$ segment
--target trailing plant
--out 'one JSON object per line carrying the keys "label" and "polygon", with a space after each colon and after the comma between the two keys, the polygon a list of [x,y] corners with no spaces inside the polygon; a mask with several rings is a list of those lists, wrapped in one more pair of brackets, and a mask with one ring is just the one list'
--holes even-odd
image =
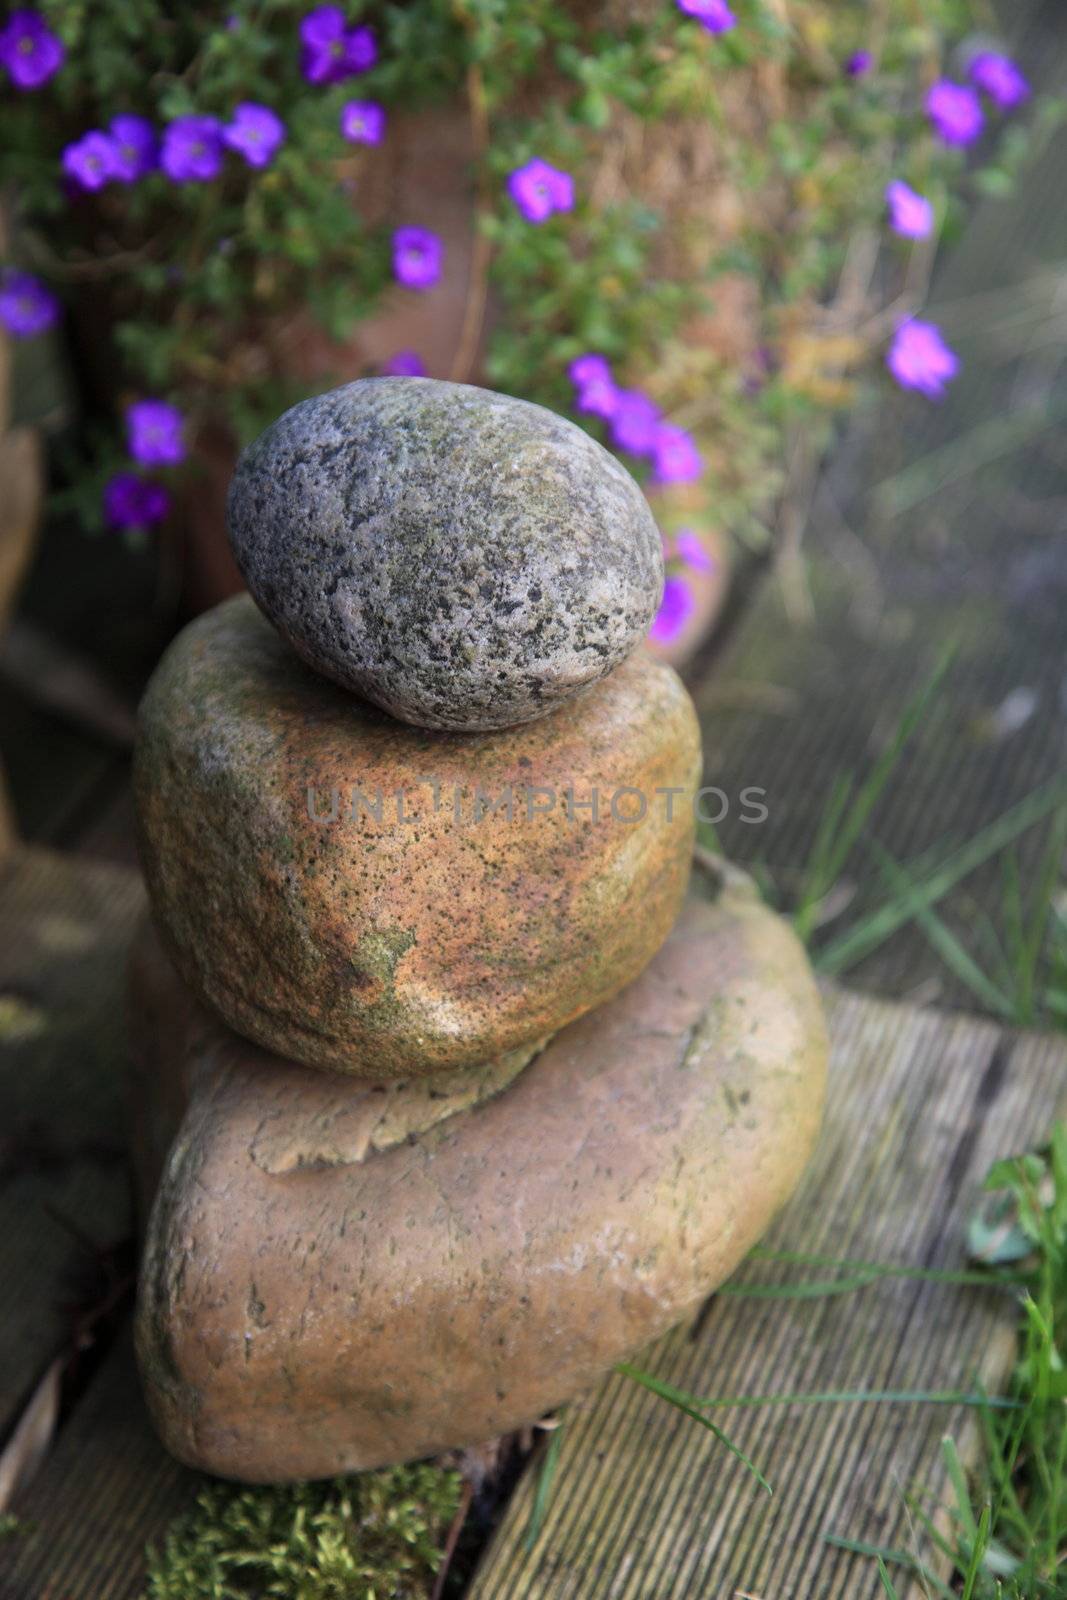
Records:
{"label": "trailing plant", "polygon": [[[745,540],[762,541],[795,429],[818,427],[853,396],[857,372],[881,350],[897,382],[934,396],[954,377],[957,362],[933,325],[916,316],[933,239],[956,226],[969,194],[999,191],[1059,110],[1050,102],[1000,135],[994,125],[1024,105],[1030,89],[1012,61],[973,28],[985,18],[980,0],[891,0],[876,10],[850,0],[602,0],[602,4],[450,0],[310,6],[297,0],[241,0],[173,7],[156,0],[40,0],[39,9],[15,11],[0,34],[0,60],[10,80],[0,108],[0,140],[13,258],[0,295],[0,318],[14,335],[36,335],[67,307],[103,346],[128,418],[94,419],[73,475],[74,502],[86,525],[142,529],[161,520],[196,435],[210,426],[245,440],[301,392],[290,350],[311,322],[340,343],[390,297],[435,293],[446,245],[417,218],[364,209],[374,165],[408,113],[442,100],[466,108],[475,155],[471,225],[478,239],[451,376],[478,376],[478,349],[490,324],[483,376],[499,388],[574,412],[656,489],[682,485],[683,508]],[[664,629],[685,612],[687,554],[673,547]],[[876,283],[872,245],[882,233],[901,241],[884,281]],[[163,443],[128,408],[154,401]],[[386,370],[422,371],[420,352],[400,351]]]}

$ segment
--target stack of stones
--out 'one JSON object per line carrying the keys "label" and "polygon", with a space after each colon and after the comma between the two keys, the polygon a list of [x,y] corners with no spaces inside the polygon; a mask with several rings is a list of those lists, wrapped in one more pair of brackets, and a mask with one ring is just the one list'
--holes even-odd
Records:
{"label": "stack of stones", "polygon": [[356,382],[290,410],[241,457],[230,495],[231,541],[250,590],[188,626],[161,662],[143,703],[135,774],[140,836],[151,909],[132,956],[137,1152],[148,1217],[138,1316],[138,1354],[150,1407],[166,1444],[187,1463],[250,1482],[313,1477],[411,1459],[491,1438],[543,1415],[690,1312],[737,1264],[796,1183],[820,1121],[826,1051],[818,1000],[804,957],[788,929],[730,876],[687,900],[701,753],[693,706],[677,675],[638,647],[662,593],[661,542],[641,492],[619,464],[579,429],[539,407],[476,389],[414,378]]}

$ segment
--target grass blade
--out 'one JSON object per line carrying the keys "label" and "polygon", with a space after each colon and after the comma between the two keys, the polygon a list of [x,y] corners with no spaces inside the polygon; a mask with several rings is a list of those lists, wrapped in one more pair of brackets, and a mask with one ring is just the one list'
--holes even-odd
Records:
{"label": "grass blade", "polygon": [[918,1576],[927,1586],[932,1587],[941,1600],[958,1600],[957,1596],[931,1572],[911,1553],[878,1546],[862,1541],[849,1539],[835,1534],[823,1534],[825,1542],[836,1548],[852,1553],[902,1567]]}
{"label": "grass blade", "polygon": [[838,773],[821,816],[804,875],[803,884],[793,916],[794,929],[805,944],[811,935],[817,908],[834,881],[829,864],[833,848],[833,841],[852,793],[852,778]]}
{"label": "grass blade", "polygon": [[925,882],[916,886],[914,895],[898,897],[855,925],[815,955],[815,965],[825,974],[839,974],[869,955],[915,916],[916,904],[926,907],[934,905],[957,884],[1067,799],[1067,786],[1060,777],[1035,790],[978,833],[949,857]]}
{"label": "grass blade", "polygon": [[[820,1268],[835,1268],[872,1278],[898,1278],[958,1286],[983,1288],[1004,1287],[1013,1288],[1021,1286],[1024,1280],[1016,1276],[995,1274],[988,1270],[919,1268],[904,1264],[870,1262],[803,1252],[781,1251],[757,1245],[750,1253],[748,1260]],[[725,1284],[715,1293],[740,1292],[747,1286]]]}
{"label": "grass blade", "polygon": [[760,1485],[769,1495],[773,1493],[771,1485],[750,1458],[719,1428],[698,1409],[703,1402],[644,1372],[626,1363],[621,1363],[615,1369],[671,1404],[712,1433],[752,1474]]}
{"label": "grass blade", "polygon": [[991,1397],[979,1392],[910,1390],[844,1390],[710,1398],[693,1400],[693,1404],[706,1409],[747,1408],[778,1405],[805,1404],[843,1404],[862,1403],[958,1405],[996,1410],[1019,1410],[1022,1403],[1009,1398]]}
{"label": "grass blade", "polygon": [[818,834],[813,852],[813,870],[809,873],[801,903],[793,919],[795,930],[804,943],[810,938],[816,907],[839,877],[915,730],[940,686],[955,653],[956,645],[950,644],[941,653],[931,677],[903,710],[892,739],[851,801],[852,781],[838,779]]}
{"label": "grass blade", "polygon": [[911,899],[914,920],[926,935],[934,949],[960,983],[969,989],[988,1010],[1006,1017],[1012,1017],[1015,1009],[1010,999],[989,979],[946,925],[931,908],[923,903],[917,886],[904,869],[875,844],[871,846],[891,890],[896,894]]}
{"label": "grass blade", "polygon": [[947,1436],[942,1439],[942,1455],[955,1498],[957,1514],[968,1542],[972,1547],[978,1535],[978,1527],[973,1515],[965,1473],[954,1442],[951,1437]]}
{"label": "grass blade", "polygon": [[884,1593],[892,1600],[899,1600],[895,1587],[892,1583],[887,1569],[881,1555],[878,1555],[878,1570]]}
{"label": "grass blade", "polygon": [[727,1297],[774,1300],[795,1300],[818,1299],[857,1292],[876,1283],[882,1275],[871,1271],[862,1271],[851,1276],[830,1280],[817,1280],[794,1284],[723,1284],[715,1293]]}
{"label": "grass blade", "polygon": [[552,1431],[545,1448],[543,1460],[540,1465],[535,1493],[525,1540],[526,1551],[531,1551],[542,1529],[558,1461],[565,1425],[561,1424]]}
{"label": "grass blade", "polygon": [[973,1600],[974,1592],[981,1570],[989,1540],[989,1532],[991,1512],[988,1504],[983,1508],[979,1521],[964,1582],[961,1600]]}

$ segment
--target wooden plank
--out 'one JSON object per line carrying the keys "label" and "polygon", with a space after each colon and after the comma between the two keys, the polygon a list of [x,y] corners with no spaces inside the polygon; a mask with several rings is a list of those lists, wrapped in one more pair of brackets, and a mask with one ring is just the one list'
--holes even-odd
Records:
{"label": "wooden plank", "polygon": [[138,875],[127,869],[62,857],[45,850],[19,849],[0,876],[0,1436],[8,1432],[40,1373],[71,1336],[70,1302],[78,1297],[75,1278],[91,1264],[85,1240],[107,1249],[132,1231],[125,1147],[124,969],[129,937],[144,896]]}
{"label": "wooden plank", "polygon": [[0,1547],[0,1595],[9,1600],[141,1600],[145,1584],[145,1545],[161,1543],[170,1520],[190,1503],[202,1479],[167,1456],[152,1431],[139,1390],[129,1335],[119,1340],[62,1434],[50,1462],[14,1505],[20,1524],[18,1532]]}
{"label": "wooden plank", "polygon": [[[945,1432],[974,1442],[969,1413],[933,1406],[832,1405],[723,1411],[715,1418],[764,1471],[776,1491],[771,1498],[699,1427],[627,1379],[613,1375],[586,1404],[570,1410],[546,1520],[532,1550],[526,1544],[537,1472],[528,1470],[469,1592],[477,1600],[674,1600],[736,1596],[874,1600],[883,1593],[873,1564],[827,1544],[826,1534],[914,1549],[903,1493],[939,1481],[939,1440]],[[783,1251],[938,1268],[962,1266],[964,1226],[990,1162],[1043,1136],[1067,1080],[1067,1040],[1007,1033],[992,1023],[834,992],[829,1002],[833,1051],[828,1116],[819,1149],[805,1182],[767,1241]],[[980,1379],[995,1389],[1011,1365],[1013,1308],[1004,1295],[890,1278],[854,1294],[805,1301],[717,1296],[697,1324],[676,1331],[642,1358],[645,1369],[692,1394],[729,1395],[880,1389],[958,1389]],[[772,1283],[832,1275],[823,1270],[749,1263],[734,1282]]]}

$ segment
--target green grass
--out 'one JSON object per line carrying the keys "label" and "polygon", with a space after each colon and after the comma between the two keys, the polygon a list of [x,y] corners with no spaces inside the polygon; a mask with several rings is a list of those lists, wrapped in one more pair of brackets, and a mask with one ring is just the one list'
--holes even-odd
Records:
{"label": "green grass", "polygon": [[[1047,1149],[996,1164],[986,1183],[992,1203],[971,1223],[971,1255],[997,1269],[1010,1266],[1019,1299],[1019,1359],[1007,1396],[978,1403],[985,1449],[979,1471],[968,1479],[953,1439],[944,1439],[941,1454],[951,1498],[939,1508],[911,1496],[912,1524],[925,1535],[926,1556],[836,1541],[875,1558],[884,1593],[895,1596],[894,1567],[911,1567],[928,1595],[980,1600],[1065,1600],[1067,1590],[1067,1128],[1057,1123]],[[1067,785],[1059,779],[1033,792],[956,850],[907,869],[865,834],[874,802],[890,791],[894,768],[936,690],[936,680],[907,708],[886,754],[863,784],[839,779],[827,802],[793,923],[809,942],[815,930],[812,907],[827,896],[858,846],[863,847],[884,891],[880,903],[812,953],[819,970],[841,976],[909,923],[921,930],[936,957],[981,1007],[1013,1025],[1067,1028],[1067,925],[1062,880],[1067,852]],[[1003,887],[996,919],[969,909],[953,923],[936,908],[978,868],[999,857]],[[1035,866],[1024,876],[1016,849],[1020,836],[1043,822],[1048,832]],[[867,1267],[855,1263],[847,1275],[826,1285],[828,1293],[865,1287]]]}
{"label": "green grass", "polygon": [[[970,1225],[971,1255],[997,1269],[1011,1267],[1019,1300],[1019,1359],[1006,1400],[1011,1404],[979,1404],[984,1447],[981,1468],[969,1479],[952,1438],[944,1439],[941,1454],[951,1498],[940,1508],[911,1496],[912,1524],[925,1535],[926,1556],[836,1541],[877,1559],[883,1591],[895,1596],[894,1568],[910,1567],[929,1595],[979,1600],[1066,1600],[1067,1583],[1067,1129],[1058,1123],[1046,1150],[998,1163],[986,1180],[991,1202]],[[884,891],[881,902],[813,953],[819,970],[841,976],[908,923],[920,929],[938,959],[979,1006],[1013,1025],[1067,1028],[1067,931],[1062,883],[1067,847],[1067,786],[1060,779],[1034,791],[961,847],[917,867],[905,868],[863,833],[872,807],[867,801],[890,790],[893,768],[932,696],[926,691],[906,710],[890,748],[894,762],[880,761],[864,785],[838,783],[824,810],[823,826],[813,844],[807,891],[793,920],[802,936],[812,935],[811,896],[833,891],[826,863],[840,871],[861,843]],[[996,919],[969,908],[952,922],[937,909],[975,870],[999,857],[1003,885]],[[1025,876],[1016,850],[1020,836],[1043,822],[1048,831],[1036,863]],[[823,840],[833,830],[849,847],[829,855]],[[842,1280],[863,1288],[863,1269]]]}
{"label": "green grass", "polygon": [[[917,1549],[882,1548],[840,1535],[829,1535],[829,1542],[876,1561],[884,1593],[898,1594],[894,1572],[906,1571],[934,1600],[1067,1600],[1067,1124],[1057,1123],[1047,1148],[995,1164],[986,1181],[989,1203],[973,1218],[968,1238],[971,1255],[989,1264],[973,1271],[948,1272],[756,1251],[756,1256],[841,1272],[840,1278],[774,1286],[773,1292],[788,1298],[855,1291],[882,1277],[907,1277],[965,1288],[995,1285],[1014,1295],[1019,1305],[1020,1352],[1008,1393],[998,1397],[971,1390],[860,1390],[697,1397],[627,1364],[617,1368],[711,1431],[770,1493],[771,1487],[762,1471],[708,1418],[711,1411],[773,1406],[877,1404],[970,1407],[979,1415],[985,1447],[980,1469],[969,1478],[952,1437],[941,1441],[947,1496],[940,1503],[914,1491],[907,1498],[911,1523],[920,1537]],[[546,1500],[539,1490],[538,1527]],[[750,1286],[736,1285],[737,1293],[752,1293]]]}
{"label": "green grass", "polygon": [[[987,1178],[986,1189],[999,1200],[1000,1225],[991,1231],[981,1215],[970,1230],[972,1247],[997,1238],[999,1255],[1015,1258],[1021,1282],[1019,1355],[1007,1399],[1011,1406],[980,1405],[985,1448],[980,1469],[969,1477],[951,1437],[941,1442],[948,1493],[940,1506],[915,1493],[908,1498],[913,1520],[925,1537],[922,1552],[882,1549],[833,1535],[830,1542],[877,1560],[885,1591],[893,1594],[892,1569],[910,1569],[931,1596],[969,1600],[1062,1600],[1067,1594],[1067,1173],[1067,1124],[1057,1123],[1047,1149],[997,1163]],[[1002,1227],[1005,1214],[1011,1214],[1011,1228]]]}
{"label": "green grass", "polygon": [[954,648],[945,649],[931,678],[907,706],[890,741],[866,779],[859,783],[850,775],[840,774],[834,783],[814,840],[792,919],[799,936],[807,943],[815,928],[819,907],[838,881],[870,819],[873,810],[887,788],[905,750],[934,697],[950,665]]}

